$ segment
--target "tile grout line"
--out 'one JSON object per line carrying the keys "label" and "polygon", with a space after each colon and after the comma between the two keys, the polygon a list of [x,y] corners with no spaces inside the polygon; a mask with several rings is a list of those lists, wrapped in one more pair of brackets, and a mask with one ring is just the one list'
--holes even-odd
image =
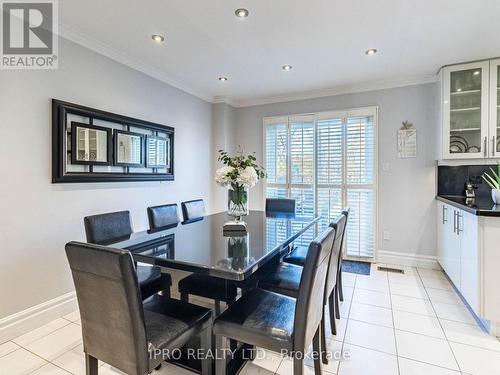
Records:
{"label": "tile grout line", "polygon": [[[340,351],[341,357],[342,359],[344,350],[345,342],[346,337],[349,324],[350,315],[356,286],[357,279],[357,275],[355,275],[354,282],[354,284],[352,288],[353,289],[350,302],[348,313],[346,319],[346,323],[343,340],[341,341],[342,343]],[[339,362],[337,368],[337,375],[342,375],[340,374],[341,370],[342,360],[339,360]]]}
{"label": "tile grout line", "polygon": [[398,346],[396,336],[396,331],[394,314],[394,310],[392,302],[391,285],[390,281],[389,280],[389,275],[387,274],[388,283],[389,287],[389,296],[391,308],[392,325],[394,336],[394,340],[396,355],[397,366],[399,375],[401,374],[401,370],[399,357]]}
{"label": "tile grout line", "polygon": [[[460,373],[464,373],[463,372],[455,354],[452,347],[447,335],[445,331],[439,318],[438,317],[438,322],[442,330],[449,348],[454,358]],[[430,298],[427,289],[424,284],[424,289],[431,303],[431,305],[437,317],[437,312],[434,306],[434,304]],[[417,273],[423,284],[422,278],[419,271],[418,270],[416,267]]]}

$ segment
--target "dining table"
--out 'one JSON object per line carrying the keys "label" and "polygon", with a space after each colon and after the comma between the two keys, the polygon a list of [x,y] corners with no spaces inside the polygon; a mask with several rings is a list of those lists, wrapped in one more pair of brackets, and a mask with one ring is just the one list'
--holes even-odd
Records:
{"label": "dining table", "polygon": [[[129,250],[136,262],[146,263],[160,267],[164,273],[172,269],[207,275],[225,280],[226,285],[232,283],[241,289],[241,294],[255,286],[260,274],[264,274],[287,253],[294,242],[310,242],[316,233],[320,216],[283,213],[275,213],[251,210],[248,215],[241,218],[246,228],[242,230],[229,230],[225,224],[234,220],[224,212],[208,215],[198,219],[179,223],[158,231],[147,230],[135,232],[126,237],[105,244],[116,248]],[[244,353],[244,349],[251,349],[250,345],[240,343],[240,350],[227,365],[227,374],[236,374],[248,358]],[[200,361],[185,356],[172,362],[181,366],[199,372],[201,367]],[[199,343],[191,342],[187,344],[196,347]]]}

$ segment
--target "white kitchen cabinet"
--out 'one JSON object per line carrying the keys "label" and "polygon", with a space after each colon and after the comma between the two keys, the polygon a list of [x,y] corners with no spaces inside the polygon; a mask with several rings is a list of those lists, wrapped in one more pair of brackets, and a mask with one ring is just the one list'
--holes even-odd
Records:
{"label": "white kitchen cabinet", "polygon": [[480,291],[479,246],[478,223],[478,216],[472,214],[461,210],[457,210],[457,231],[460,244],[460,285],[457,287],[472,309],[479,315],[480,310]]}
{"label": "white kitchen cabinet", "polygon": [[460,263],[460,239],[456,232],[456,222],[457,224],[456,209],[451,206],[442,202],[439,202],[438,215],[438,222],[440,227],[438,231],[438,260],[442,267],[455,285],[459,288],[460,282],[460,272],[461,268]]}
{"label": "white kitchen cabinet", "polygon": [[442,159],[480,159],[488,156],[489,118],[489,85],[490,81],[489,70],[489,60],[473,63],[449,66],[442,69],[441,75],[442,79],[442,132]]}
{"label": "white kitchen cabinet", "polygon": [[490,107],[489,123],[490,148],[489,156],[495,158],[500,158],[500,83],[500,59],[490,61],[490,100],[489,109]]}

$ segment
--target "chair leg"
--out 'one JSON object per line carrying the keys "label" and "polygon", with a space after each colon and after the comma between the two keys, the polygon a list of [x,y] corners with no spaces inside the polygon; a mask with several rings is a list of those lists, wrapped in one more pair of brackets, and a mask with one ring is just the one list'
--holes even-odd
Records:
{"label": "chair leg", "polygon": [[338,275],[337,285],[339,289],[339,297],[340,301],[344,301],[343,291],[342,280],[342,269],[340,268]]}
{"label": "chair leg", "polygon": [[181,301],[185,302],[189,302],[189,294],[184,292],[181,292],[180,297]]}
{"label": "chair leg", "polygon": [[[294,357],[293,362],[293,375],[303,375],[303,359]],[[219,375],[218,373],[217,375]],[[220,375],[222,375],[221,373]]]}
{"label": "chair leg", "polygon": [[322,358],[321,360],[322,355],[320,341],[321,331],[321,327],[318,327],[313,339],[313,353],[314,365],[315,375],[322,375]]}
{"label": "chair leg", "polygon": [[336,329],[335,313],[334,302],[334,294],[333,290],[328,299],[329,312],[330,318],[330,326],[332,334],[335,335],[337,334]]}
{"label": "chair leg", "polygon": [[201,364],[202,368],[201,375],[212,375],[212,357],[210,352],[212,349],[212,334],[211,325],[203,331],[200,336],[201,342],[201,347],[206,357],[201,359]]}
{"label": "chair leg", "polygon": [[98,359],[86,353],[85,354],[85,359],[86,375],[98,375]]}
{"label": "chair leg", "polygon": [[325,319],[324,308],[323,311],[323,315],[320,326],[321,334],[321,357],[322,361],[324,364],[328,364],[328,359],[326,353],[327,346],[326,343],[326,334]]}
{"label": "chair leg", "polygon": [[339,307],[340,303],[339,299],[338,288],[336,285],[334,289],[335,311],[335,317],[338,319],[340,319],[340,312]]}
{"label": "chair leg", "polygon": [[215,348],[216,352],[215,353],[215,359],[216,357],[215,363],[216,375],[226,375],[226,361],[225,354],[226,344],[225,346],[226,338],[223,336],[219,335],[215,335],[215,339],[216,343]]}
{"label": "chair leg", "polygon": [[215,313],[216,317],[220,315],[221,313],[221,304],[220,300],[215,300]]}

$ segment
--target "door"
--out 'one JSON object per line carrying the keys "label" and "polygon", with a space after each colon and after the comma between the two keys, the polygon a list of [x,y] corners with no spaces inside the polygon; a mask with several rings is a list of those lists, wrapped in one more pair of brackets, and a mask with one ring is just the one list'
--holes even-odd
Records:
{"label": "door", "polygon": [[490,116],[489,120],[490,126],[489,134],[490,138],[490,150],[489,154],[492,157],[500,158],[500,94],[499,96],[500,88],[500,59],[495,60],[490,61]]}
{"label": "door", "polygon": [[451,232],[450,221],[450,211],[447,205],[442,202],[438,202],[437,219],[438,226],[437,235],[437,241],[438,261],[443,269],[446,271],[449,267],[446,263],[447,257],[447,253],[446,249],[448,240],[447,236]]}
{"label": "door", "polygon": [[448,159],[466,159],[483,158],[488,156],[488,130],[489,105],[488,101],[489,91],[489,61],[445,67],[443,71],[443,146],[443,158]]}
{"label": "door", "polygon": [[457,225],[457,231],[459,232],[461,245],[461,263],[460,282],[460,291],[474,311],[479,315],[480,299],[479,284],[479,252],[478,229],[478,217],[469,213],[459,210]]}

